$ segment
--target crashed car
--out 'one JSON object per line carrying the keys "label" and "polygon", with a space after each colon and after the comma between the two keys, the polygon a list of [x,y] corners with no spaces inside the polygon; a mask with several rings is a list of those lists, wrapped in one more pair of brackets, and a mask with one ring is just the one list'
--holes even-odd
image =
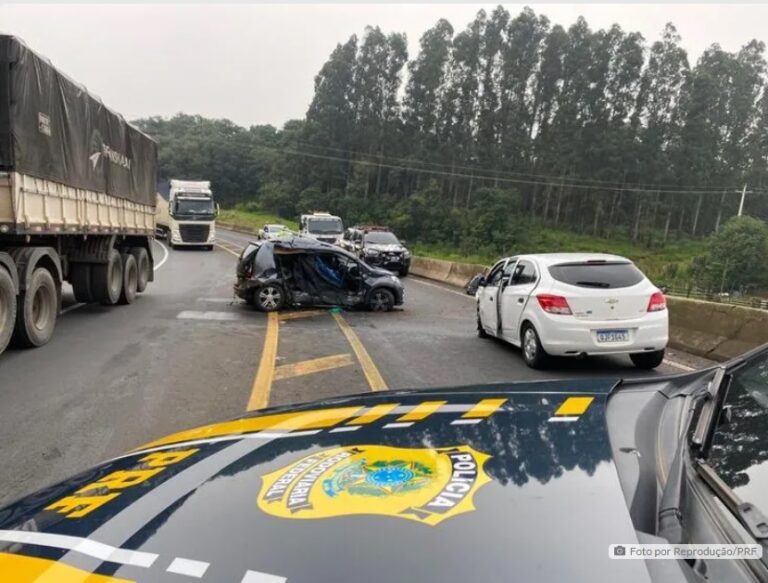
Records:
{"label": "crashed car", "polygon": [[336,246],[313,239],[296,236],[284,236],[267,241],[251,242],[240,255],[236,269],[235,294],[249,304],[263,311],[276,311],[286,307],[329,306],[339,306],[347,308],[365,308],[375,311],[389,311],[403,303],[404,293],[401,281],[389,271],[371,266]]}
{"label": "crashed car", "polygon": [[768,347],[723,366],[678,376],[625,380],[598,379],[554,380],[363,394],[289,407],[274,408],[160,438],[0,510],[0,580],[21,583],[40,581],[91,581],[100,583],[201,581],[246,583],[391,582],[612,582],[631,583],[751,582],[768,580],[768,554],[734,555],[722,561],[711,555],[682,559],[648,560],[631,554],[636,544],[747,544],[758,551],[768,546],[768,527],[763,514],[768,508]]}

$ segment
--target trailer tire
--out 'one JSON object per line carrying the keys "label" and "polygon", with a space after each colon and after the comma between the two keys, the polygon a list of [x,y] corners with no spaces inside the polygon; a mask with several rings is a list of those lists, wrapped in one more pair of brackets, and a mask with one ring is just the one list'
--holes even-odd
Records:
{"label": "trailer tire", "polygon": [[92,282],[92,265],[88,263],[77,263],[72,265],[70,278],[75,298],[79,303],[92,303],[96,301],[93,294],[91,282]]}
{"label": "trailer tire", "polygon": [[114,248],[109,251],[107,263],[103,264],[97,264],[93,266],[91,276],[91,289],[96,300],[104,305],[113,305],[117,304],[121,296],[123,285],[123,268],[121,254]]}
{"label": "trailer tire", "polygon": [[15,324],[17,308],[17,297],[13,279],[6,269],[0,266],[0,355],[5,349],[9,343],[13,334]]}
{"label": "trailer tire", "polygon": [[133,303],[138,293],[138,269],[135,257],[129,253],[122,254],[123,274],[122,289],[118,303],[122,305],[127,305]]}
{"label": "trailer tire", "polygon": [[55,327],[59,308],[57,287],[53,276],[49,270],[43,267],[37,267],[33,272],[25,291],[20,296],[21,300],[16,313],[16,324],[13,336],[14,343],[23,347],[38,347],[47,343],[53,334]]}
{"label": "trailer tire", "polygon": [[149,256],[145,248],[141,247],[134,247],[130,249],[130,254],[135,258],[138,270],[137,291],[139,293],[144,292],[149,282],[150,272],[150,267]]}

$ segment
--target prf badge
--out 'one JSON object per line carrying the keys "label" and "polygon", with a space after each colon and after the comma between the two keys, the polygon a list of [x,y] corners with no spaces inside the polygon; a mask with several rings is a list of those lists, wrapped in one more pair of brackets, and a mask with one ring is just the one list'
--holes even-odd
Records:
{"label": "prf badge", "polygon": [[305,457],[264,477],[258,500],[259,508],[270,515],[291,519],[313,519],[366,514],[393,516],[412,520],[433,526],[456,515],[474,510],[472,497],[479,488],[490,481],[483,469],[484,462],[491,457],[466,446],[435,449],[416,449],[369,445],[328,449]]}

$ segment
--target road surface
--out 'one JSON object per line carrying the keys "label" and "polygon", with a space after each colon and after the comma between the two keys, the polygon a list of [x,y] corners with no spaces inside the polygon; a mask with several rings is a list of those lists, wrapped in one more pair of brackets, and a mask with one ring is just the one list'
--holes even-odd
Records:
{"label": "road surface", "polygon": [[411,277],[405,279],[406,300],[403,308],[391,313],[308,311],[269,316],[254,311],[232,297],[235,255],[248,240],[248,236],[221,230],[215,251],[167,250],[159,243],[155,243],[156,279],[132,306],[107,307],[76,304],[67,289],[64,310],[51,343],[36,350],[8,350],[0,360],[0,507],[17,497],[67,477],[98,462],[171,432],[240,415],[247,410],[373,390],[513,381],[524,379],[599,376],[619,377],[681,372],[681,368],[665,364],[657,371],[645,374],[633,368],[628,358],[601,358],[558,361],[553,369],[542,373],[526,368],[517,350],[500,342],[476,338],[474,299],[445,286]]}

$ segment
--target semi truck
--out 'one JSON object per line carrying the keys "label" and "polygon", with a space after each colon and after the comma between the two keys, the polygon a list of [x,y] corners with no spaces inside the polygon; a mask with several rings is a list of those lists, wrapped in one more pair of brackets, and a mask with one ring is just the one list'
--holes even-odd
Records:
{"label": "semi truck", "polygon": [[218,212],[209,181],[188,181],[172,179],[161,183],[158,188],[156,214],[157,231],[168,239],[168,247],[199,247],[212,250],[215,242],[215,218]]}
{"label": "semi truck", "polygon": [[325,243],[338,244],[343,234],[344,226],[340,217],[324,212],[314,211],[300,216],[300,235],[318,240]]}
{"label": "semi truck", "polygon": [[77,302],[96,302],[110,306],[131,303],[153,278],[152,240],[155,232],[155,193],[157,166],[156,143],[51,64],[16,37],[0,34],[0,354],[12,342],[23,347],[36,347],[47,343],[52,336],[61,307],[63,285],[71,283]]}

